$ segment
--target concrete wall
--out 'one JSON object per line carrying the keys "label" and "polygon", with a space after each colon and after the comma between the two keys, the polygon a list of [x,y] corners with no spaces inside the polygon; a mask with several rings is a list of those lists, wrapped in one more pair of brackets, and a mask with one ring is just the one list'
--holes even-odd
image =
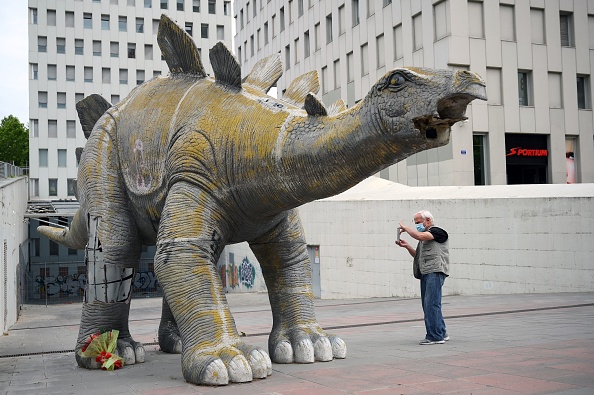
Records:
{"label": "concrete wall", "polygon": [[[426,209],[432,212],[436,223],[449,231],[451,272],[444,286],[444,294],[499,294],[522,293],[575,292],[594,291],[594,249],[592,224],[594,219],[594,184],[492,186],[478,187],[408,187],[375,177],[371,177],[349,191],[331,198],[310,203],[299,208],[308,244],[320,245],[321,298],[413,297],[420,296],[419,281],[412,277],[412,259],[406,250],[395,245],[396,230],[400,219],[412,225],[412,217],[419,210]],[[415,241],[406,234],[402,237],[416,245]]]}
{"label": "concrete wall", "polygon": [[27,208],[28,186],[26,177],[9,179],[0,179],[0,328],[4,332],[16,322],[18,313],[18,299],[17,295],[18,269],[19,264],[24,264],[28,260],[27,227],[24,221],[24,215]]}

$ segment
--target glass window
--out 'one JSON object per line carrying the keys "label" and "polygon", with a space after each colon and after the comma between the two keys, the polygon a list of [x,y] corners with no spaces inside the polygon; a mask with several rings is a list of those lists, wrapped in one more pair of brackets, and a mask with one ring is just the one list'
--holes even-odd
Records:
{"label": "glass window", "polygon": [[579,75],[577,77],[577,87],[578,109],[591,109],[590,91],[589,82],[589,76]]}
{"label": "glass window", "polygon": [[135,58],[136,56],[135,57],[136,44],[134,43],[128,43],[128,58]]}
{"label": "glass window", "polygon": [[393,28],[394,40],[394,60],[397,60],[403,57],[403,44],[402,29],[402,25],[400,24]]}
{"label": "glass window", "polygon": [[86,29],[92,29],[92,14],[90,13],[84,13],[83,16],[83,27]]}
{"label": "glass window", "polygon": [[94,40],[93,43],[93,56],[101,56],[101,41],[98,41]]}
{"label": "glass window", "polygon": [[546,44],[545,22],[545,18],[544,9],[532,8],[530,9],[531,21],[530,25],[531,27],[531,31],[532,43],[537,44]]}
{"label": "glass window", "polygon": [[[55,242],[50,240],[49,243],[49,252],[50,256],[58,256],[59,254],[59,244]],[[50,179],[49,194],[51,196],[57,196],[57,179]]]}
{"label": "glass window", "polygon": [[83,55],[84,53],[84,40],[80,39],[75,39],[75,54],[78,55]]}
{"label": "glass window", "polygon": [[209,25],[207,24],[201,24],[201,38],[207,38],[209,37],[208,30]]}
{"label": "glass window", "polygon": [[74,12],[70,11],[66,11],[65,14],[65,23],[66,27],[74,27]]}
{"label": "glass window", "polygon": [[152,60],[153,58],[153,46],[149,44],[145,44],[144,52],[145,56],[145,60]]}
{"label": "glass window", "polygon": [[368,18],[373,15],[374,15],[375,11],[374,5],[375,7],[375,0],[367,0],[367,16]]}
{"label": "glass window", "polygon": [[180,11],[184,11],[184,0],[177,0],[177,10]]}
{"label": "glass window", "polygon": [[309,31],[306,31],[304,34],[304,58],[308,58],[310,55],[310,40]]}
{"label": "glass window", "polygon": [[62,109],[66,108],[66,93],[64,92],[57,92],[57,107],[58,109]]}
{"label": "glass window", "polygon": [[31,124],[31,128],[30,129],[32,137],[39,137],[39,120],[37,119],[31,119],[30,126]]}
{"label": "glass window", "polygon": [[264,43],[265,45],[268,44],[269,41],[268,36],[268,22],[265,22],[264,25]]}
{"label": "glass window", "polygon": [[518,84],[519,106],[533,106],[532,97],[532,89],[531,72],[527,71],[518,71]]}
{"label": "glass window", "polygon": [[48,165],[48,149],[39,149],[39,166],[42,167],[47,167]]}
{"label": "glass window", "polygon": [[66,167],[67,165],[67,150],[65,149],[58,149],[58,167]]}
{"label": "glass window", "polygon": [[144,7],[147,8],[152,8],[152,0],[144,0]]}
{"label": "glass window", "polygon": [[67,134],[67,138],[76,138],[76,130],[75,121],[73,120],[67,120],[67,126],[66,130]]}
{"label": "glass window", "polygon": [[500,4],[500,29],[501,39],[504,41],[516,41],[515,34],[515,17],[514,6],[512,5]]}
{"label": "glass window", "polygon": [[105,84],[110,84],[111,82],[111,75],[110,68],[102,68],[102,83]]}
{"label": "glass window", "polygon": [[344,34],[346,30],[345,21],[346,16],[344,15],[346,14],[344,5],[342,5],[342,6],[338,8],[338,17],[339,15],[338,23],[339,35],[340,35]]}
{"label": "glass window", "polygon": [[361,49],[361,76],[366,76],[369,72],[368,61],[368,44],[366,43],[360,47]]}
{"label": "glass window", "polygon": [[136,73],[136,84],[138,85],[142,84],[145,80],[145,71],[143,70],[137,70]]}
{"label": "glass window", "polygon": [[285,16],[284,7],[282,7],[281,6],[279,15],[280,21],[280,32],[284,31],[285,27]]}
{"label": "glass window", "polygon": [[57,138],[57,120],[48,120],[48,137],[51,138]]}
{"label": "glass window", "polygon": [[563,108],[562,75],[561,73],[548,72],[549,102],[549,108]]}
{"label": "glass window", "polygon": [[326,42],[327,44],[331,43],[333,39],[332,30],[332,14],[330,14],[326,16]]}
{"label": "glass window", "polygon": [[[484,23],[483,4],[484,3],[480,2],[473,1],[468,3],[469,30],[469,36],[473,38],[484,38]],[[449,12],[449,8],[446,4],[447,9],[448,33],[449,35],[449,23],[450,17]]]}
{"label": "glass window", "polygon": [[290,45],[286,45],[288,46],[285,46],[285,70],[291,69],[290,68]]}
{"label": "glass window", "polygon": [[560,16],[560,26],[561,46],[566,47],[575,47],[574,37],[573,14],[569,13],[561,13]]}
{"label": "glass window", "polygon": [[64,54],[65,52],[66,43],[65,42],[65,38],[56,38],[57,53],[60,54]]}
{"label": "glass window", "polygon": [[168,0],[160,0],[160,9],[168,9]]}
{"label": "glass window", "polygon": [[103,14],[102,16],[101,14],[101,29],[104,30],[110,30],[110,16],[108,15]]}
{"label": "glass window", "polygon": [[475,185],[486,185],[487,174],[486,169],[487,159],[486,161],[487,147],[486,149],[487,136],[483,134],[474,134],[473,137],[473,149],[474,171],[474,179]]}
{"label": "glass window", "polygon": [[91,67],[84,67],[84,82],[93,82],[93,68]]}
{"label": "glass window", "polygon": [[193,5],[193,12],[200,12],[200,0],[194,0],[192,1]]}
{"label": "glass window", "polygon": [[422,24],[422,14],[420,13],[414,16],[413,17],[413,50],[418,50],[422,48],[423,47]]}
{"label": "glass window", "polygon": [[47,12],[47,25],[50,26],[56,26],[56,12],[57,11],[48,9]]}
{"label": "glass window", "polygon": [[502,88],[502,84],[501,69],[497,68],[487,68],[486,72],[488,91],[488,104],[499,105],[503,104]]}
{"label": "glass window", "polygon": [[224,26],[222,25],[217,25],[217,40],[224,40],[225,38],[224,30]]}
{"label": "glass window", "polygon": [[38,52],[47,52],[47,37],[45,36],[38,36]]}
{"label": "glass window", "polygon": [[[74,179],[69,178],[68,180],[67,178],[67,195],[70,196],[75,196],[75,186],[76,184]],[[76,255],[76,250],[72,250],[75,251],[73,255]],[[70,253],[70,248],[69,250],[69,255]]]}
{"label": "glass window", "polygon": [[354,81],[354,61],[353,52],[349,52],[347,55],[347,82],[349,83]]}
{"label": "glass window", "polygon": [[359,25],[359,0],[352,0],[352,21],[353,27]]}
{"label": "glass window", "polygon": [[384,40],[384,36],[382,33],[380,36],[376,37],[376,52],[377,54],[376,59],[377,69],[379,69],[385,66],[385,55]]}
{"label": "glass window", "polygon": [[229,1],[224,1],[223,6],[224,15],[226,15],[226,16],[230,15],[231,7],[231,2]]}
{"label": "glass window", "polygon": [[47,92],[45,91],[41,91],[39,92],[38,93],[38,102],[39,108],[47,108]]}
{"label": "glass window", "polygon": [[144,19],[142,18],[136,18],[136,32],[139,33],[143,33],[144,31]]}
{"label": "glass window", "polygon": [[47,67],[47,76],[48,80],[56,80],[57,78],[57,66],[54,64],[48,64]]}
{"label": "glass window", "polygon": [[193,34],[193,23],[191,22],[186,22],[185,25],[185,30],[191,37]]}
{"label": "glass window", "polygon": [[336,59],[333,63],[334,83],[334,89],[336,89],[340,88],[340,59]]}
{"label": "glass window", "polygon": [[35,8],[30,8],[30,23],[34,25],[38,24],[38,10]]}
{"label": "glass window", "polygon": [[127,84],[128,82],[128,70],[126,69],[120,69],[119,72],[119,80],[120,84]]}
{"label": "glass window", "polygon": [[118,21],[118,27],[119,31],[124,32],[128,31],[127,30],[127,17],[125,16],[119,16]]}
{"label": "glass window", "polygon": [[119,43],[117,42],[110,42],[110,57],[119,57]]}

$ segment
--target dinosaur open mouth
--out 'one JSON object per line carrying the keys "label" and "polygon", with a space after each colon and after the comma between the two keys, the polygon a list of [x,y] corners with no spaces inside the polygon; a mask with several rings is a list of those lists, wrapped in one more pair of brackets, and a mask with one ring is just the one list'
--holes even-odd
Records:
{"label": "dinosaur open mouth", "polygon": [[[440,99],[437,104],[437,109],[434,114],[418,117],[413,119],[414,126],[424,135],[426,139],[433,140],[439,139],[444,133],[448,133],[452,125],[460,121],[466,120],[465,113],[468,104],[473,100],[481,97],[471,94],[463,93],[459,93]],[[449,137],[448,135],[443,137]]]}

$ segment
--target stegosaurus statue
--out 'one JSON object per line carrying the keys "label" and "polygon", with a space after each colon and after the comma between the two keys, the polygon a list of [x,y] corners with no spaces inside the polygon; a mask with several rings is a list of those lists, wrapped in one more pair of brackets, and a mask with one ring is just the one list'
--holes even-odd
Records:
{"label": "stegosaurus statue", "polygon": [[[327,109],[315,95],[319,87],[316,71],[294,80],[280,101],[265,94],[281,76],[282,66],[278,54],[260,61],[245,79],[241,78],[240,65],[230,51],[220,42],[209,51],[214,79],[205,73],[196,45],[182,28],[163,14],[157,40],[170,70],[169,76],[151,79],[136,88],[114,107],[95,95],[77,105],[88,140],[80,158],[77,189],[80,206],[69,229],[40,227],[40,233],[71,248],[87,249],[88,281],[76,349],[101,328],[120,330],[119,351],[127,364],[144,362],[144,347],[132,339],[128,327],[130,292],[142,245],[156,245],[155,271],[164,293],[158,344],[164,352],[180,352],[184,379],[191,383],[214,385],[249,381],[271,375],[271,360],[278,363],[326,361],[346,357],[346,345],[339,337],[326,333],[317,323],[314,311],[310,264],[297,207],[308,202],[340,193],[377,172],[417,152],[448,144],[452,124],[464,119],[466,106],[475,98],[486,100],[485,82],[472,72],[415,68],[402,68],[389,71],[372,87],[364,99],[348,110],[341,101]],[[216,265],[225,245],[247,241],[262,267],[274,320],[267,352],[244,342],[230,313]],[[76,354],[80,367],[97,368],[95,363]]]}

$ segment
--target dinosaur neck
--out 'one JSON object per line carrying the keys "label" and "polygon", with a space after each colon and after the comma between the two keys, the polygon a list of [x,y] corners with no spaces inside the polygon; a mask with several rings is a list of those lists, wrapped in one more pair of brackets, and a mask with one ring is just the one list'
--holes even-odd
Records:
{"label": "dinosaur neck", "polygon": [[402,148],[397,146],[390,134],[383,131],[379,119],[379,115],[361,103],[351,109],[332,117],[311,117],[292,121],[293,128],[288,128],[282,155],[283,184],[287,186],[288,197],[295,200],[294,204],[298,205],[337,194],[346,190],[359,182],[401,159]]}

